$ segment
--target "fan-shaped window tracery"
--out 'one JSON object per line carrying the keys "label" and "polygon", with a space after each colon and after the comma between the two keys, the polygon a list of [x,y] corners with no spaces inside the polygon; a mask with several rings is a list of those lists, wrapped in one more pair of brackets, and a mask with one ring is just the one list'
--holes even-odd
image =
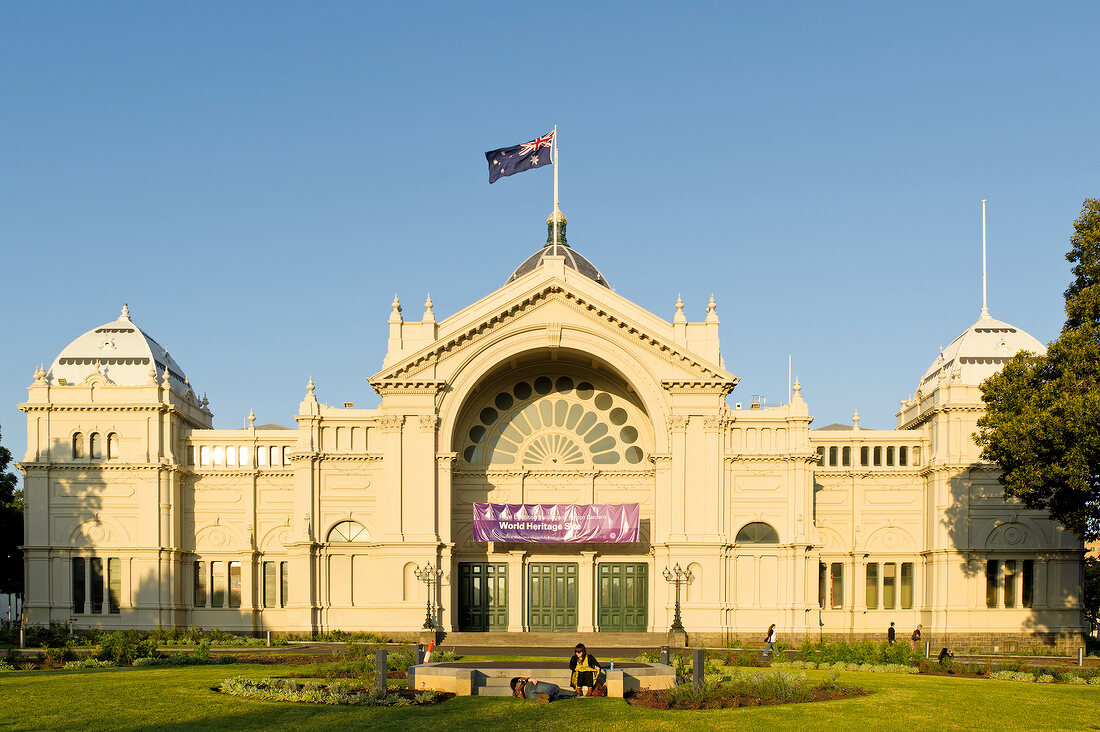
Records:
{"label": "fan-shaped window tracery", "polygon": [[778,535],[775,529],[769,524],[762,522],[753,522],[747,524],[740,529],[736,536],[735,542],[741,544],[775,544],[779,543]]}
{"label": "fan-shaped window tracery", "polygon": [[472,465],[521,465],[552,467],[580,466],[585,464],[634,466],[642,462],[645,455],[641,442],[642,435],[636,423],[644,414],[636,405],[618,395],[596,387],[590,382],[565,375],[553,377],[545,375],[522,380],[490,394],[479,409],[475,407],[472,421],[465,434],[461,454],[465,463]]}
{"label": "fan-shaped window tracery", "polygon": [[343,521],[333,526],[328,535],[327,542],[332,543],[366,542],[370,540],[369,533],[359,522],[349,521]]}

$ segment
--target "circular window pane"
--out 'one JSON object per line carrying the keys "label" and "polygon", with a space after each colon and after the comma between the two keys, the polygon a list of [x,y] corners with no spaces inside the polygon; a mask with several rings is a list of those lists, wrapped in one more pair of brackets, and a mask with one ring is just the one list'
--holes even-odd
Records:
{"label": "circular window pane", "polygon": [[512,396],[506,392],[502,392],[497,395],[495,399],[495,404],[498,409],[502,410],[506,410],[510,408],[514,402]]}
{"label": "circular window pane", "polygon": [[485,407],[480,414],[480,418],[483,424],[490,425],[496,421],[498,417],[498,412],[494,409],[490,407]]}
{"label": "circular window pane", "polygon": [[612,397],[606,393],[602,392],[595,396],[594,405],[601,410],[605,410],[611,407],[613,402]]}
{"label": "circular window pane", "polygon": [[534,380],[534,388],[537,393],[541,395],[547,394],[552,390],[553,385],[550,379],[544,376],[540,376]]}
{"label": "circular window pane", "polygon": [[560,393],[566,393],[572,391],[574,387],[574,382],[569,376],[562,376],[557,379],[555,386],[556,391]]}
{"label": "circular window pane", "polygon": [[609,418],[612,423],[616,425],[623,425],[627,420],[628,416],[626,411],[621,408],[615,408],[609,413]]}
{"label": "circular window pane", "polygon": [[476,443],[481,443],[485,438],[487,434],[487,430],[482,425],[475,425],[469,432],[470,440]]}
{"label": "circular window pane", "polygon": [[478,447],[474,446],[470,446],[465,449],[463,454],[467,463],[475,463],[480,455],[480,451]]}
{"label": "circular window pane", "polygon": [[643,458],[643,452],[640,447],[632,446],[625,451],[625,457],[628,463],[633,464],[637,464],[641,462]]}
{"label": "circular window pane", "polygon": [[577,384],[576,391],[578,397],[586,400],[591,398],[594,392],[594,388],[592,384],[586,381]]}
{"label": "circular window pane", "polygon": [[526,382],[518,382],[513,388],[513,393],[518,400],[525,400],[531,396],[532,392],[531,385]]}
{"label": "circular window pane", "polygon": [[639,434],[636,428],[632,426],[625,426],[620,432],[620,439],[625,443],[629,444],[635,442],[638,438]]}

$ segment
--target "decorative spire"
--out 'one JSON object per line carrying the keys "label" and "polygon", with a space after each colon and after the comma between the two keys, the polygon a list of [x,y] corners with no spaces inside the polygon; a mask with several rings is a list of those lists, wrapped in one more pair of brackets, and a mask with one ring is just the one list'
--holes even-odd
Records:
{"label": "decorative spire", "polygon": [[155,368],[151,364],[147,374],[149,380],[149,384],[156,385],[157,383],[157,376]]}
{"label": "decorative spire", "polygon": [[796,376],[794,382],[792,389],[794,393],[799,396],[802,388],[799,380]]}
{"label": "decorative spire", "polygon": [[313,395],[315,390],[315,386],[311,376],[310,375],[307,385],[307,390],[310,395]]}
{"label": "decorative spire", "polygon": [[402,309],[396,292],[391,306],[392,310],[389,319],[389,323],[399,323],[404,322],[401,313]]}
{"label": "decorative spire", "polygon": [[205,392],[204,392],[201,404],[204,409],[208,408],[209,402],[208,398],[207,396]]}
{"label": "decorative spire", "polygon": [[718,317],[716,313],[716,303],[713,294],[711,294],[707,307],[707,315],[704,322],[711,323],[718,323]]}
{"label": "decorative spire", "polygon": [[170,377],[169,371],[166,365],[162,377],[161,384],[164,386],[168,386]]}
{"label": "decorative spire", "polygon": [[432,308],[434,307],[429,293],[424,304],[425,310],[422,320],[425,322],[435,322],[435,317]]}
{"label": "decorative spire", "polygon": [[853,428],[856,432],[860,430],[859,424],[860,416],[857,408],[852,415],[853,424]]}
{"label": "decorative spire", "polygon": [[317,404],[317,400],[315,394],[315,386],[311,375],[307,384],[307,393],[305,397],[304,401],[314,404]]}
{"label": "decorative spire", "polygon": [[36,369],[34,373],[34,384],[41,384],[45,383],[46,372],[43,367],[43,364],[40,363]]}
{"label": "decorative spire", "polygon": [[684,304],[679,293],[675,304],[676,312],[674,316],[674,323],[686,323],[687,321],[686,317],[683,311]]}
{"label": "decorative spire", "polygon": [[130,314],[128,304],[124,303],[122,307],[121,314],[119,320],[130,321]]}
{"label": "decorative spire", "polygon": [[250,406],[250,411],[247,418],[248,422],[250,428],[254,428],[254,423],[256,418],[253,410]]}
{"label": "decorative spire", "polygon": [[547,218],[547,240],[545,246],[549,247],[555,244],[555,221],[557,225],[557,244],[569,247],[566,235],[567,219],[556,204],[555,209]]}

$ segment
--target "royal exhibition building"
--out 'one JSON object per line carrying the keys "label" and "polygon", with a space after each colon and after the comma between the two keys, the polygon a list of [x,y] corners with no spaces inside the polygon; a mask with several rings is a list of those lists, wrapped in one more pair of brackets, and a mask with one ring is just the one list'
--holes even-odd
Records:
{"label": "royal exhibition building", "polygon": [[[1042,513],[1005,502],[996,466],[982,460],[972,437],[983,408],[979,384],[1020,350],[1043,351],[1039,340],[986,312],[928,363],[913,363],[913,393],[903,395],[894,430],[863,429],[858,424],[813,425],[810,395],[795,382],[785,405],[741,401],[735,364],[722,358],[718,310],[712,298],[702,322],[689,322],[679,301],[659,316],[613,292],[599,269],[566,243],[564,217],[555,211],[560,233],[515,268],[500,288],[445,319],[393,300],[386,357],[368,381],[381,400],[374,409],[319,402],[311,379],[288,426],[251,424],[240,429],[213,429],[211,406],[154,337],[157,328],[126,308],[74,326],[74,334],[89,327],[35,374],[24,403],[29,447],[22,461],[26,500],[26,623],[77,620],[81,627],[203,626],[243,632],[375,631],[401,639],[435,623],[442,632],[668,633],[678,605],[690,644],[758,640],[771,622],[788,641],[822,636],[882,638],[890,621],[906,634],[919,623],[933,642],[1013,651],[1039,645],[1067,650],[1082,644],[1081,543]],[[599,524],[590,535],[556,536],[583,526]],[[680,570],[681,586],[665,580],[672,568]],[[506,530],[532,528],[527,538]]]}

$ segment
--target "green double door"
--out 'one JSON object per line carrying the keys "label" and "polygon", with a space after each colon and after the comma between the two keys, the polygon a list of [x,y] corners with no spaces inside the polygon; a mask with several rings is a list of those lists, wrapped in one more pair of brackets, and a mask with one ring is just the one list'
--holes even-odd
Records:
{"label": "green double door", "polygon": [[578,626],[578,597],[577,593],[578,563],[529,563],[528,568],[528,605],[529,609],[528,626],[530,631],[557,632],[576,631]]}
{"label": "green double door", "polygon": [[599,563],[598,568],[598,627],[601,632],[646,632],[648,621],[648,566],[643,563]]}
{"label": "green double door", "polygon": [[507,593],[507,563],[459,563],[459,628],[463,631],[476,631],[507,630],[508,624]]}

